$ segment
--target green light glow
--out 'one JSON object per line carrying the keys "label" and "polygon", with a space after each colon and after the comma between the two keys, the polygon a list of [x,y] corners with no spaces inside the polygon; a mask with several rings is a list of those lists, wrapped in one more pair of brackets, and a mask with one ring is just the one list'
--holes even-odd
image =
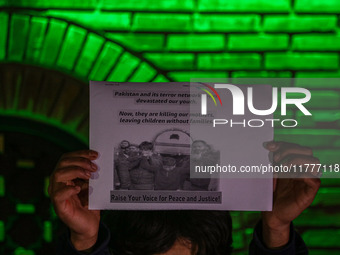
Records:
{"label": "green light glow", "polygon": [[195,8],[195,4],[194,1],[190,0],[178,0],[156,1],[149,1],[145,0],[131,1],[122,1],[120,2],[108,0],[103,0],[102,3],[102,8],[110,10],[137,10],[141,11],[146,10],[155,11],[159,10],[167,12],[168,11],[191,11]]}
{"label": "green light glow", "polygon": [[38,62],[39,56],[42,48],[46,30],[47,26],[47,22],[48,22],[46,18],[36,17],[32,17],[31,22],[30,31],[27,43],[26,58],[28,60],[34,62]]}
{"label": "green light glow", "polygon": [[53,235],[52,232],[52,223],[49,221],[44,221],[44,234],[43,232],[44,240],[47,242],[51,242],[52,240]]}
{"label": "green light glow", "polygon": [[240,229],[242,227],[241,224],[241,219],[240,214],[241,216],[240,212],[235,211],[231,211],[230,214],[232,218],[232,226],[233,230]]}
{"label": "green light glow", "polygon": [[57,219],[58,217],[56,214],[54,209],[52,205],[50,207],[50,213],[51,219]]}
{"label": "green light glow", "polygon": [[[131,18],[131,13],[127,12],[104,12],[82,11],[77,11],[57,10],[51,9],[46,11],[46,15],[60,18],[76,22],[74,23],[80,24],[86,27],[97,30],[113,30],[111,29],[120,30],[127,30],[130,28]],[[85,1],[81,1],[80,3]]]}
{"label": "green light glow", "polygon": [[44,182],[44,195],[47,197],[49,197],[48,190],[50,180],[49,177],[45,177]]}
{"label": "green light glow", "polygon": [[[325,247],[323,248],[339,247],[339,242],[340,230],[336,229],[312,229],[314,230],[305,231],[302,235],[302,237],[308,247]],[[328,252],[325,254],[329,254]]]}
{"label": "green light glow", "polygon": [[16,206],[16,210],[18,213],[25,214],[33,214],[35,211],[35,206],[32,204],[17,204]]}
{"label": "green light glow", "polygon": [[340,192],[340,189],[338,188],[332,187],[328,187],[330,188],[320,188],[318,192],[320,194],[338,194],[339,196]]}
{"label": "green light glow", "polygon": [[[282,141],[290,142],[312,147],[327,147],[332,146],[337,149],[337,143],[339,143],[340,137],[340,130],[328,129],[289,129],[291,130],[285,129],[274,129],[275,140]],[[297,120],[300,122],[304,122],[307,125],[306,121]]]}
{"label": "green light glow", "polygon": [[6,54],[6,42],[7,38],[8,22],[8,14],[6,13],[0,13],[0,60],[4,59]]}
{"label": "green light glow", "polygon": [[163,75],[159,74],[153,81],[154,82],[169,82],[169,80],[165,77]]}
{"label": "green light glow", "polygon": [[264,35],[231,35],[229,38],[228,46],[230,50],[234,51],[257,51],[278,50],[282,50],[287,48],[289,44],[289,36],[281,34],[277,35]]}
{"label": "green light glow", "polygon": [[90,80],[105,80],[105,79],[109,72],[112,67],[123,50],[122,48],[110,42],[107,42],[104,47],[97,59],[96,63],[93,68],[89,77]]}
{"label": "green light glow", "polygon": [[5,180],[3,176],[1,174],[0,177],[0,197],[4,197],[5,195]]}
{"label": "green light glow", "polygon": [[3,221],[0,221],[0,242],[4,241],[5,237],[5,226]]}
{"label": "green light glow", "polygon": [[137,66],[139,64],[140,60],[131,54],[127,52],[125,52],[119,60],[119,62],[116,67],[109,76],[108,81],[122,82],[126,81],[128,77]]}
{"label": "green light glow", "polygon": [[9,56],[10,60],[15,61],[22,61],[23,56],[25,51],[25,47],[26,43],[29,24],[29,20],[28,16],[23,16],[13,15],[11,20],[11,24],[9,40]]}
{"label": "green light glow", "polygon": [[280,130],[275,130],[275,134],[280,135],[320,135],[329,135],[340,136],[340,130],[336,130],[330,129],[332,130],[326,129],[278,129]]}
{"label": "green light glow", "polygon": [[134,14],[132,24],[133,22],[132,29],[134,31],[156,31],[160,32],[169,31],[169,32],[190,31],[192,30],[192,26],[191,17],[189,14],[175,14],[177,15],[163,13],[160,15],[157,13],[142,13],[138,12]]}
{"label": "green light glow", "polygon": [[203,35],[199,34],[193,35],[181,35],[177,34],[171,35],[171,33],[168,37],[167,47],[169,51],[184,51],[182,52],[189,51],[219,51],[225,49],[225,36],[221,34],[213,34]]}
{"label": "green light glow", "polygon": [[81,49],[82,45],[83,42],[86,35],[86,30],[75,26],[70,26],[68,30],[65,38],[63,41],[63,45],[57,63],[58,66],[64,68],[68,70],[72,70],[76,58]]}
{"label": "green light glow", "polygon": [[221,82],[225,82],[227,77],[228,77],[228,73],[226,72],[201,72],[195,71],[197,72],[171,72],[167,74],[176,81],[181,82],[195,82],[196,79],[199,83],[205,81],[201,79],[206,79],[208,83],[209,82],[210,82],[213,77],[215,83],[216,82],[218,81],[216,80],[220,78]]}
{"label": "green light glow", "polygon": [[323,207],[336,206],[339,204],[338,200],[339,202],[340,189],[338,188],[328,187],[326,188],[320,188],[312,204],[313,207]]}
{"label": "green light glow", "polygon": [[25,250],[24,248],[20,247],[18,248],[14,251],[14,255],[35,255],[34,251],[30,250]]}
{"label": "green light glow", "polygon": [[[338,120],[340,120],[340,111],[338,110],[326,110],[322,111],[318,110],[310,110],[312,116],[307,116],[313,119],[315,121],[326,122],[330,122]],[[305,115],[301,112],[298,112],[296,115],[300,117]]]}
{"label": "green light glow", "polygon": [[[133,52],[127,60],[132,62],[132,66],[126,65],[126,63],[119,62],[117,68],[121,68],[116,71],[115,64],[118,58],[124,50],[117,44],[109,41],[102,35],[96,34],[84,28],[66,21],[50,17],[47,12],[43,12],[45,17],[31,16],[19,14],[13,14],[10,19],[10,24],[8,24],[8,13],[0,13],[0,60],[7,57],[6,60],[31,63],[34,65],[43,66],[47,68],[58,69],[84,81],[93,80],[107,80],[110,76],[112,80],[122,81],[126,81],[140,62],[139,57],[135,57]],[[149,81],[155,76],[157,71],[150,67],[146,64],[141,70],[137,70],[135,75],[130,79],[137,80],[142,77],[144,81]],[[164,45],[164,36],[145,35],[141,34],[136,37],[132,36],[127,38],[142,38],[147,44],[152,46],[156,37],[159,50]],[[106,17],[105,22],[101,19],[103,25],[108,26],[107,29],[112,29],[111,24],[116,24],[115,17],[108,13],[99,14],[95,12],[95,16]],[[86,13],[69,11],[69,15],[77,17],[81,20],[79,16],[86,17]],[[70,17],[62,11],[55,11],[66,15],[61,15],[64,20]],[[126,29],[130,29],[130,22],[123,21],[126,23]],[[116,74],[124,70],[123,77]],[[125,41],[118,40],[118,42],[126,46]],[[93,22],[95,26],[98,24],[96,17]],[[143,71],[144,68],[148,68],[149,73]],[[116,13],[117,17],[121,17],[121,13]],[[93,18],[92,12],[87,13]],[[6,47],[8,51],[6,55]],[[130,14],[128,16],[130,20]]]}
{"label": "green light glow", "polygon": [[55,63],[57,56],[58,52],[59,51],[55,49],[58,49],[63,42],[63,38],[65,31],[67,27],[67,23],[62,21],[55,20],[51,20],[49,24],[49,26],[45,39],[41,54],[40,63],[46,65],[51,66]]}
{"label": "green light glow", "polygon": [[252,228],[249,228],[245,229],[245,234],[248,235],[252,235],[254,231],[254,229]]}
{"label": "green light glow", "polygon": [[[336,212],[329,214],[324,210],[320,209],[318,210],[314,210],[304,211],[298,218],[294,220],[294,225],[297,226],[310,226],[329,227],[340,227],[340,213],[336,213]],[[327,217],[324,216],[327,214]]]}
{"label": "green light glow", "polygon": [[233,248],[235,249],[239,249],[243,247],[244,246],[244,242],[243,233],[242,231],[234,231],[232,235],[233,241]]}
{"label": "green light glow", "polygon": [[286,12],[290,10],[290,2],[285,0],[268,1],[266,0],[249,1],[244,1],[240,2],[239,0],[200,0],[199,3],[199,10],[201,11],[228,12],[229,11],[238,12]]}
{"label": "green light glow", "polygon": [[118,42],[127,47],[133,50],[138,52],[162,50],[163,48],[165,39],[163,34],[154,34],[144,33],[140,34],[136,33],[119,33],[113,32],[115,33],[106,33],[105,35],[109,38],[116,42]]}
{"label": "green light glow", "polygon": [[[187,69],[192,69],[194,68],[195,56],[194,54],[188,53],[145,53],[144,56],[149,60],[155,64],[155,65],[164,70],[169,70],[174,71],[172,70]],[[205,66],[206,65],[208,64],[212,62],[205,62]]]}
{"label": "green light glow", "polygon": [[31,169],[35,167],[35,162],[32,160],[20,159],[22,160],[18,160],[16,163],[16,166],[19,168]]}
{"label": "green light glow", "polygon": [[240,79],[249,78],[291,78],[292,76],[293,75],[289,72],[285,71],[278,72],[266,71],[238,71],[232,73],[232,78],[233,76],[232,82],[241,82],[237,84],[242,84],[242,83],[241,80],[236,79],[238,78],[242,78]]}
{"label": "green light glow", "polygon": [[95,34],[91,33],[90,33],[87,38],[86,42],[83,49],[82,50],[81,55],[76,66],[75,71],[77,74],[83,77],[88,75],[87,74],[89,73],[93,63],[95,59],[99,53],[99,51],[103,44],[105,42],[103,38]]}
{"label": "green light glow", "polygon": [[141,82],[146,81],[144,82],[150,81],[156,75],[156,71],[147,64],[146,63],[142,63],[138,69],[129,80],[129,82]]}

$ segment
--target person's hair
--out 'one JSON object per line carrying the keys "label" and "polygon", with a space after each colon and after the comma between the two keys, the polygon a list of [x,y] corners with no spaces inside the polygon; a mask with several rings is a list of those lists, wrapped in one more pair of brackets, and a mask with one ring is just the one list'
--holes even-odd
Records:
{"label": "person's hair", "polygon": [[150,142],[145,141],[143,142],[139,145],[139,149],[142,150],[152,150],[153,148],[153,144]]}
{"label": "person's hair", "polygon": [[181,241],[190,241],[192,245],[192,252],[197,251],[196,255],[227,255],[232,253],[232,226],[230,214],[226,211],[113,211],[105,216],[109,216],[105,222],[111,230],[111,241],[110,245],[114,254],[127,255],[152,255],[167,252],[174,244],[176,240]]}
{"label": "person's hair", "polygon": [[176,164],[176,159],[175,159],[171,157],[163,157],[162,160],[163,166],[175,166]]}
{"label": "person's hair", "polygon": [[191,143],[193,144],[198,143],[202,143],[206,145],[207,146],[209,145],[203,140],[195,140]]}
{"label": "person's hair", "polygon": [[[130,146],[130,142],[126,140],[122,140],[120,143],[120,147],[121,149],[125,149],[129,147]],[[123,143],[127,143],[127,146],[123,146]]]}
{"label": "person's hair", "polygon": [[194,141],[193,141],[191,146],[192,146],[197,143],[201,143],[204,144],[207,149],[207,150],[211,150],[211,146],[207,144],[204,140],[196,140]]}

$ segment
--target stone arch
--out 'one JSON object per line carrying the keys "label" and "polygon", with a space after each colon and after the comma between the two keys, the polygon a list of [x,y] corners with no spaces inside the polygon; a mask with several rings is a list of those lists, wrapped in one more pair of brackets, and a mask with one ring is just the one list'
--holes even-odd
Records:
{"label": "stone arch", "polygon": [[170,81],[165,72],[155,66],[138,53],[133,52],[127,49],[119,43],[107,38],[98,32],[86,28],[72,22],[52,17],[45,17],[18,13],[0,12],[0,87],[4,91],[0,95],[0,115],[9,115],[36,119],[59,127],[87,142],[88,130],[88,80],[102,80],[122,82],[161,82]]}

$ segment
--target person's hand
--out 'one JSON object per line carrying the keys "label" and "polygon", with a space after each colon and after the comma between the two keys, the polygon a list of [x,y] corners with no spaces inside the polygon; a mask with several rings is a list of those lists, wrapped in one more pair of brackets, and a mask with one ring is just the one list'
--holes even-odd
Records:
{"label": "person's hand", "polygon": [[[313,201],[321,183],[319,178],[317,178],[318,173],[314,168],[314,172],[305,172],[295,178],[274,178],[273,210],[269,212],[262,212],[263,240],[268,248],[276,248],[281,247],[289,242],[290,223],[306,209]],[[269,151],[274,153],[273,157],[274,165],[278,165],[282,164],[287,166],[294,165],[300,166],[306,164],[320,164],[319,160],[313,156],[313,151],[309,148],[294,144],[282,142],[269,142],[266,146]]]}
{"label": "person's hand", "polygon": [[97,241],[100,217],[100,211],[96,210],[88,210],[88,181],[92,173],[96,171],[98,167],[90,160],[95,160],[98,156],[97,152],[90,150],[85,150],[65,154],[62,156],[50,178],[50,183],[48,191],[56,212],[60,219],[70,228],[71,234],[71,242],[77,250],[86,250],[91,249]]}

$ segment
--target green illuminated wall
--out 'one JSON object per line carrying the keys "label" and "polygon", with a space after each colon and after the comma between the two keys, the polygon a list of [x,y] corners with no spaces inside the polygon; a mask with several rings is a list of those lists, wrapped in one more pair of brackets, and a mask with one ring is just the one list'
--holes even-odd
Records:
{"label": "green illuminated wall", "polygon": [[[229,78],[231,82],[237,78],[291,78],[340,78],[339,56],[340,44],[339,26],[340,2],[335,0],[279,0],[275,1],[263,0],[128,0],[121,1],[97,0],[44,0],[0,0],[0,61],[3,68],[1,72],[0,115],[34,119],[58,127],[86,143],[88,130],[87,108],[80,107],[73,112],[70,119],[67,114],[77,100],[81,100],[82,106],[86,104],[86,85],[89,79],[116,81],[188,81],[192,78]],[[276,129],[276,138],[312,146],[322,163],[339,162],[340,150],[340,85],[335,82],[324,83],[321,79],[305,84],[296,84],[311,89],[313,100],[309,106],[314,116],[307,118],[294,111],[288,113],[301,123],[300,128],[288,131]],[[339,180],[325,179],[314,203],[295,223],[311,250],[311,254],[336,254],[340,248],[339,239],[340,219]],[[258,213],[242,213],[234,212],[234,237],[237,254],[243,254],[246,246],[251,237],[251,227],[258,219]],[[58,87],[58,93],[53,94],[55,84],[43,82],[37,78],[25,83],[28,70],[33,66],[40,68],[40,72],[50,74],[51,70],[74,78]],[[44,88],[45,94],[51,93],[49,100],[59,103],[49,105],[39,93],[27,92]],[[4,76],[8,71],[8,63],[15,64],[12,76]],[[5,238],[1,234],[7,223],[0,221],[0,241]],[[0,197],[3,191],[1,184],[4,180],[0,178]]]}

